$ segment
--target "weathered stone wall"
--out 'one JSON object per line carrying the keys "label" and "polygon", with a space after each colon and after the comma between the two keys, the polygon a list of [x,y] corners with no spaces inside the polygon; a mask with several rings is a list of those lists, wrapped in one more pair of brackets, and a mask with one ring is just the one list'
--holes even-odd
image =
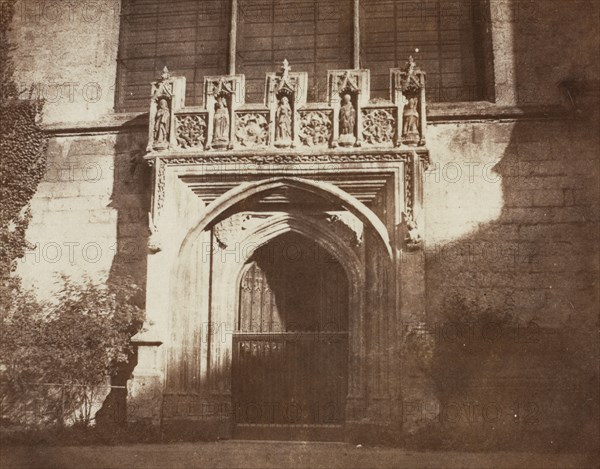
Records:
{"label": "weathered stone wall", "polygon": [[[580,448],[593,444],[598,435],[598,306],[599,250],[598,227],[599,139],[596,95],[589,103],[576,97],[584,112],[554,114],[548,118],[470,117],[468,121],[441,114],[440,107],[430,109],[439,116],[428,137],[433,165],[426,175],[424,249],[429,322],[416,333],[410,351],[428,357],[440,407],[431,409],[415,399],[405,403],[404,412],[432,423],[426,440],[431,445],[437,428],[441,445],[477,449],[494,446],[513,448],[537,444],[545,448]],[[46,2],[19,3],[13,30],[18,83],[27,85],[40,83],[46,94],[61,88],[60,99],[48,99],[44,122],[55,125],[48,152],[48,173],[32,203],[34,217],[27,238],[36,246],[18,266],[26,285],[38,286],[40,296],[50,297],[55,273],[63,272],[79,279],[84,272],[97,282],[126,271],[143,283],[146,266],[147,217],[150,189],[149,171],[142,159],[147,138],[146,129],[132,120],[130,126],[108,125],[113,105],[118,26],[118,3],[102,3],[105,13],[93,22],[91,13],[62,13],[63,19],[31,13]],[[569,104],[570,99],[560,92],[558,82],[563,79],[598,80],[600,74],[597,60],[598,2],[546,1],[542,2],[492,2],[497,102],[504,105]],[[102,91],[100,100],[90,94],[80,94],[87,83],[98,83]],[[79,84],[71,99],[69,82]]]}
{"label": "weathered stone wall", "polygon": [[[32,96],[46,99],[44,118],[45,123],[60,122],[78,123],[100,119],[113,111],[114,103],[121,0],[109,0],[74,2],[65,0],[52,1],[16,0],[12,25],[11,38],[16,48],[13,55],[15,65],[17,86],[22,90],[32,90]],[[2,14],[6,13],[7,5],[2,3]]]}
{"label": "weathered stone wall", "polygon": [[[429,325],[421,332],[423,344],[430,335],[436,339],[432,370],[440,400],[439,427],[448,435],[452,433],[458,446],[466,441],[501,445],[541,443],[546,448],[575,445],[597,431],[597,339],[594,332],[598,324],[598,194],[600,144],[597,133],[597,120],[590,120],[567,120],[506,123],[480,123],[434,127],[434,162],[426,177],[426,273]],[[424,410],[423,418],[434,419],[432,409]]]}

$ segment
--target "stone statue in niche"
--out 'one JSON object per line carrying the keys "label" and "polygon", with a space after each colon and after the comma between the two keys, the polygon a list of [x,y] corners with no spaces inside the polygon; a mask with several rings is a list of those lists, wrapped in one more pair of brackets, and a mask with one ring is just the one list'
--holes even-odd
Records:
{"label": "stone statue in niche", "polygon": [[166,148],[168,145],[170,122],[170,112],[168,102],[165,98],[161,98],[158,103],[158,108],[155,115],[154,130],[154,146],[157,148]]}
{"label": "stone statue in niche", "polygon": [[214,147],[218,148],[222,148],[227,146],[229,142],[229,114],[225,97],[221,96],[217,98],[214,119],[213,137],[212,142]]}
{"label": "stone statue in niche", "polygon": [[292,110],[290,106],[288,98],[285,96],[281,98],[276,114],[275,145],[279,147],[286,147],[291,145],[292,133]]}
{"label": "stone statue in niche", "polygon": [[350,94],[344,94],[339,116],[339,131],[340,135],[339,140],[339,144],[343,146],[349,146],[354,144],[354,133],[356,117],[356,113]]}
{"label": "stone statue in niche", "polygon": [[417,110],[418,98],[413,97],[408,99],[407,103],[404,108],[403,115],[403,127],[402,136],[405,143],[415,144],[418,143],[420,138],[418,125],[419,121],[419,114]]}

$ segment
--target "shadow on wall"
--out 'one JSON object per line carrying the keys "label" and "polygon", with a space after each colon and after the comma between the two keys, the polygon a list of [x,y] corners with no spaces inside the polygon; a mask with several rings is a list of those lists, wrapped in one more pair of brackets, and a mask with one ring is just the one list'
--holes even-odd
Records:
{"label": "shadow on wall", "polygon": [[[462,157],[485,150],[497,136],[495,126],[512,125],[507,147],[493,171],[500,177],[504,204],[497,220],[481,225],[477,231],[445,246],[426,246],[426,262],[429,324],[427,333],[436,338],[431,371],[440,409],[422,409],[422,418],[432,423],[421,441],[427,446],[472,450],[501,449],[537,449],[547,451],[587,451],[598,448],[599,428],[598,344],[599,212],[599,127],[597,95],[580,111],[555,120],[523,120],[510,124],[464,124],[468,132],[484,132],[481,147],[467,141],[463,148]],[[518,105],[554,99],[559,79],[569,77],[584,81],[598,79],[598,64],[578,63],[597,51],[598,25],[587,19],[575,27],[565,17],[573,16],[572,7],[552,0],[532,18],[522,14],[513,23]],[[583,51],[577,55],[562,55],[559,44],[548,35],[570,41]],[[539,72],[553,68],[557,81]],[[471,210],[465,200],[461,210]],[[486,203],[482,196],[474,205]],[[531,31],[538,35],[531,44]],[[536,24],[525,24],[527,18]]]}
{"label": "shadow on wall", "polygon": [[[114,166],[114,181],[110,207],[117,211],[117,245],[109,275],[108,282],[131,282],[142,288],[138,302],[140,307],[145,308],[146,269],[147,265],[147,246],[149,234],[148,223],[148,213],[150,209],[151,182],[150,169],[143,157],[146,152],[147,136],[143,130],[146,125],[146,119],[142,116],[126,123],[118,134],[115,145]],[[133,352],[128,363],[111,379],[112,390],[105,400],[102,409],[95,415],[99,425],[126,424],[126,415],[127,381],[130,377],[137,362],[137,356]]]}

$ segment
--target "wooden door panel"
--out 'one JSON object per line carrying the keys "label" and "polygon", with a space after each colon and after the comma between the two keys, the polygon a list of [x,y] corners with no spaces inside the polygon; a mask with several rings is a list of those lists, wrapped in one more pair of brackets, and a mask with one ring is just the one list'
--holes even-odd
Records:
{"label": "wooden door panel", "polygon": [[[348,293],[347,278],[341,266],[325,253],[300,244],[302,258],[292,263],[276,252],[269,252],[268,261],[258,255],[245,270],[240,286],[238,329],[234,335],[233,351],[232,386],[236,425],[241,428],[255,426],[292,427],[298,429],[297,435],[308,436],[299,429],[311,427],[332,428],[343,424],[347,389],[348,325]],[[318,257],[307,254],[318,252]]]}

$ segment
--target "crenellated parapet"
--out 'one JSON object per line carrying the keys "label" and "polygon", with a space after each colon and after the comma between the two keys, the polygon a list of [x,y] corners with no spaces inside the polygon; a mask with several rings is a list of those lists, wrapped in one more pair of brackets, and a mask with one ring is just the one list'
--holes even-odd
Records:
{"label": "crenellated parapet", "polygon": [[357,147],[374,148],[390,148],[424,146],[426,139],[425,73],[418,68],[411,57],[404,68],[390,69],[390,100],[370,100],[370,71],[365,69],[329,70],[328,75],[328,102],[307,102],[308,76],[306,72],[293,72],[286,59],[280,71],[266,74],[264,103],[245,103],[245,75],[205,76],[203,107],[185,107],[185,77],[171,76],[166,67],[160,80],[152,84],[152,93],[150,111],[148,152],[157,154],[187,152],[295,149],[299,151]]}

